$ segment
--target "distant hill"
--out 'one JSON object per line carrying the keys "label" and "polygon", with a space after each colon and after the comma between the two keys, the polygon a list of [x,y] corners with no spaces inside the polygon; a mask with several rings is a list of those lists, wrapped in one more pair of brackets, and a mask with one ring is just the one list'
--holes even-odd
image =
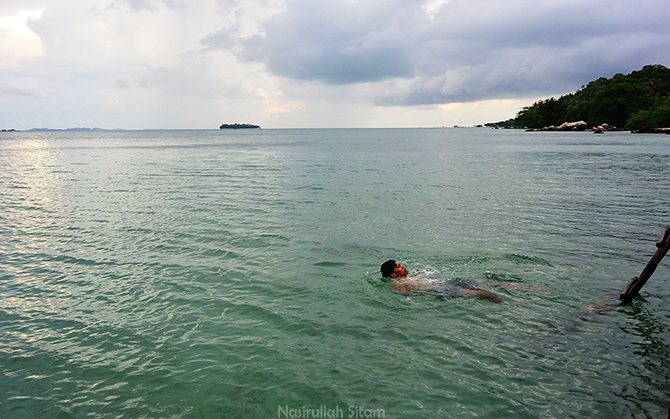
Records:
{"label": "distant hill", "polygon": [[74,128],[57,129],[47,128],[32,128],[26,131],[31,132],[79,132],[100,131],[122,131],[122,129],[115,129],[111,130],[99,128],[76,127]]}
{"label": "distant hill", "polygon": [[585,121],[590,128],[604,123],[631,130],[642,130],[650,128],[670,127],[670,69],[660,65],[648,65],[627,75],[617,74],[610,79],[600,78],[589,83],[574,93],[565,95],[557,99],[553,98],[539,101],[530,106],[522,108],[514,119],[486,125],[508,126],[532,128],[540,128],[553,125],[558,126],[566,122],[577,121]]}

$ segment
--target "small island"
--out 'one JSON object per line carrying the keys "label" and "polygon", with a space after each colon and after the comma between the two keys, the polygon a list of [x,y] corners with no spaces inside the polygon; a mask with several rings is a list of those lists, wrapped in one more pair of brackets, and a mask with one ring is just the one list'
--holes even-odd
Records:
{"label": "small island", "polygon": [[262,128],[258,125],[246,124],[240,124],[236,123],[234,124],[223,124],[218,128],[223,129],[258,129]]}

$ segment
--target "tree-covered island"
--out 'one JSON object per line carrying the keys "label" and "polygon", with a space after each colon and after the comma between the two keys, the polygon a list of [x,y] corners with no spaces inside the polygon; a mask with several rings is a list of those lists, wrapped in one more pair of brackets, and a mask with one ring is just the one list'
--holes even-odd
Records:
{"label": "tree-covered island", "polygon": [[670,127],[670,69],[660,65],[648,65],[627,75],[617,74],[609,79],[603,77],[589,83],[573,93],[562,96],[558,99],[552,98],[539,101],[530,106],[522,108],[512,120],[485,125],[496,127],[512,127],[538,129],[551,126],[558,127],[563,124],[578,121],[584,121],[586,127],[612,126],[633,131],[648,132],[659,128]]}
{"label": "tree-covered island", "polygon": [[240,124],[236,123],[234,124],[224,124],[220,125],[219,129],[258,129],[262,128],[258,125],[246,124]]}

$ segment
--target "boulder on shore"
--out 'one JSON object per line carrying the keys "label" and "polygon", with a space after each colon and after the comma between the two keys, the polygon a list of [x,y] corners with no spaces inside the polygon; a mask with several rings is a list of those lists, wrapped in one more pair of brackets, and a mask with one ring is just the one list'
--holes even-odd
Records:
{"label": "boulder on shore", "polygon": [[605,132],[622,131],[621,129],[615,126],[605,123],[604,123],[592,128],[594,132]]}
{"label": "boulder on shore", "polygon": [[587,123],[584,121],[579,121],[575,122],[566,122],[558,126],[550,126],[542,128],[542,131],[585,131],[587,127]]}
{"label": "boulder on shore", "polygon": [[642,128],[632,131],[632,133],[643,133],[662,134],[666,134],[670,135],[670,128]]}

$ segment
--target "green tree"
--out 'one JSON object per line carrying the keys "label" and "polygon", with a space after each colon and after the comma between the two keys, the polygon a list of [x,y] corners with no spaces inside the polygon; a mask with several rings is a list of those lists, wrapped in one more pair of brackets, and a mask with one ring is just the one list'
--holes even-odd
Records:
{"label": "green tree", "polygon": [[626,125],[626,128],[632,130],[637,130],[647,128],[651,128],[670,127],[670,99],[666,99],[665,101],[652,107],[649,109],[641,110],[633,114],[629,119]]}
{"label": "green tree", "polygon": [[589,83],[574,93],[562,96],[558,99],[552,98],[538,101],[532,105],[521,109],[514,120],[514,125],[535,128],[583,120],[591,127],[606,123],[620,127],[645,127],[650,128],[670,126],[668,111],[670,104],[670,69],[660,65],[648,65],[627,75],[617,74],[610,79],[602,77]]}

